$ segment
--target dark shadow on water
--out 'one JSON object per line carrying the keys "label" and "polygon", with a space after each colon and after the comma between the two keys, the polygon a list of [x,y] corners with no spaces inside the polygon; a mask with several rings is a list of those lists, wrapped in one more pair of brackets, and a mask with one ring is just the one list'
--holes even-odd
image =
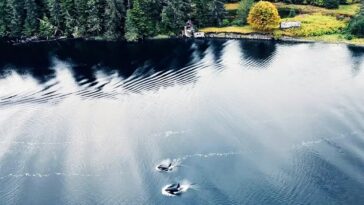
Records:
{"label": "dark shadow on water", "polygon": [[215,63],[219,63],[221,60],[223,52],[222,52],[226,41],[224,40],[214,39],[216,40],[211,40],[210,43],[210,47],[212,51]]}
{"label": "dark shadow on water", "polygon": [[[45,102],[52,98],[62,99],[66,96],[76,94],[88,98],[111,97],[125,92],[130,93],[139,93],[148,90],[153,90],[178,84],[183,85],[196,82],[197,78],[197,71],[204,67],[200,63],[204,57],[209,46],[209,41],[205,40],[166,39],[168,40],[153,40],[140,43],[111,42],[103,41],[71,40],[25,44],[19,45],[4,45],[0,47],[0,78],[5,78],[10,74],[14,72],[22,76],[29,76],[33,78],[41,85],[46,87],[30,91],[35,94],[31,96],[15,96],[11,100],[8,95],[1,97],[7,101],[2,104],[33,102]],[[49,81],[56,77],[56,69],[63,67],[69,70],[78,87],[76,91],[69,91],[72,93],[60,93],[56,91],[49,91],[52,86],[46,84]],[[101,89],[108,84],[113,87],[113,90],[106,93]],[[52,82],[52,85],[57,85],[62,78],[62,75],[56,82]],[[117,90],[121,85],[124,91]],[[98,79],[101,72],[101,79]]]}
{"label": "dark shadow on water", "polygon": [[193,58],[193,53],[196,52],[200,55],[205,51],[208,43],[199,44],[196,49],[192,47],[193,41],[180,42],[181,40],[146,41],[142,43],[134,44],[129,44],[121,42],[87,41],[81,40],[70,40],[66,41],[62,41],[42,43],[32,43],[14,46],[8,45],[3,45],[0,49],[0,75],[5,75],[11,69],[22,75],[29,74],[42,83],[54,77],[54,70],[51,69],[53,59],[56,58],[62,61],[69,62],[72,66],[72,70],[77,81],[84,80],[91,82],[94,80],[93,70],[101,70],[105,73],[112,73],[116,72],[124,78],[130,77],[138,69],[137,75],[144,75],[149,73],[152,68],[154,72],[164,70],[173,69],[177,70],[186,66],[190,63]]}
{"label": "dark shadow on water", "polygon": [[360,47],[352,46],[347,46],[347,47],[350,52],[352,60],[352,72],[355,77],[358,73],[359,73],[364,60],[364,48]]}
{"label": "dark shadow on water", "polygon": [[275,54],[276,50],[276,44],[278,44],[274,41],[264,40],[240,40],[241,48],[244,58],[245,63],[249,66],[258,67],[259,69],[264,68],[270,63]]}
{"label": "dark shadow on water", "polygon": [[48,45],[40,44],[29,44],[18,46],[13,46],[5,44],[0,47],[0,76],[6,75],[9,70],[13,70],[22,75],[30,74],[41,83],[45,82],[54,77],[54,71],[49,69],[51,64],[50,57],[50,51]]}
{"label": "dark shadow on water", "polygon": [[208,40],[204,39],[198,39],[194,40],[195,53],[196,53],[198,58],[200,59],[204,58],[204,57],[206,54],[207,49],[210,47],[210,44]]}

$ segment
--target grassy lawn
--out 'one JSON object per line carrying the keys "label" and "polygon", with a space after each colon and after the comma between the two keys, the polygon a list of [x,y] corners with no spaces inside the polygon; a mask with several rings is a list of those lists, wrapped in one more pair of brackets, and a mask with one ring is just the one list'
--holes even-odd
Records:
{"label": "grassy lawn", "polygon": [[310,37],[306,37],[305,39],[310,40],[319,41],[335,43],[345,43],[355,45],[364,45],[364,38],[355,38],[351,40],[347,40],[343,35],[339,34],[329,34],[331,35],[326,35]]}
{"label": "grassy lawn", "polygon": [[236,10],[238,9],[239,3],[226,3],[225,6],[225,8],[227,11]]}
{"label": "grassy lawn", "polygon": [[343,29],[345,29],[347,25],[347,21],[343,20],[337,20],[336,17],[325,15],[318,13],[308,15],[308,14],[301,15],[291,18],[282,19],[282,21],[301,21],[301,27],[292,29],[280,30],[276,30],[282,35],[294,37],[300,37],[317,36],[324,35],[328,34],[341,33]]}
{"label": "grassy lawn", "polygon": [[[337,9],[327,9],[320,7],[309,5],[302,5],[288,4],[280,2],[276,3],[274,3],[278,9],[285,8],[291,9],[292,8],[299,11],[300,14],[304,14],[321,13],[327,15],[340,15],[349,16],[349,17],[353,16],[358,12],[360,8],[360,4],[342,5]],[[229,11],[237,10],[239,5],[239,3],[228,3],[226,4],[225,5],[225,9]]]}
{"label": "grassy lawn", "polygon": [[[318,13],[318,14],[307,15],[307,14],[297,16],[293,18],[286,18],[281,21],[301,21],[302,25],[300,28],[289,29],[283,30],[277,29],[269,33],[281,36],[281,35],[293,37],[303,37],[316,36],[337,33],[342,31],[346,26],[347,22],[345,21],[337,20],[336,17],[323,15]],[[247,34],[256,33],[257,31],[252,28],[248,25],[244,26],[240,26],[218,27],[211,27],[200,29],[200,31],[207,33],[232,33]]]}
{"label": "grassy lawn", "polygon": [[200,29],[200,31],[207,33],[233,33],[246,34],[250,34],[255,32],[257,32],[248,25],[244,26],[238,26],[220,27],[211,27]]}
{"label": "grassy lawn", "polygon": [[[301,27],[292,29],[281,30],[277,28],[276,30],[269,32],[270,33],[277,37],[284,36],[303,38],[309,40],[332,42],[339,42],[360,45],[364,45],[364,38],[355,38],[351,40],[345,39],[344,31],[347,26],[349,19],[356,14],[360,8],[360,4],[342,5],[337,9],[327,9],[310,5],[299,5],[280,3],[274,3],[278,9],[295,9],[300,14],[292,18],[283,18],[282,21],[301,21]],[[213,27],[211,27],[200,29],[200,31],[207,33],[235,33],[242,34],[263,33],[253,29],[248,25],[244,26]],[[237,9],[240,3],[229,3],[224,5],[227,11],[233,11]],[[347,18],[336,18],[339,16],[343,16]]]}
{"label": "grassy lawn", "polygon": [[300,14],[307,14],[320,13],[325,15],[329,15],[336,16],[340,15],[352,17],[353,16],[358,12],[360,8],[360,4],[342,5],[340,5],[338,9],[327,9],[320,7],[309,5],[299,5],[280,3],[282,2],[278,3],[274,3],[278,9],[285,8],[291,9],[292,8],[299,11]]}

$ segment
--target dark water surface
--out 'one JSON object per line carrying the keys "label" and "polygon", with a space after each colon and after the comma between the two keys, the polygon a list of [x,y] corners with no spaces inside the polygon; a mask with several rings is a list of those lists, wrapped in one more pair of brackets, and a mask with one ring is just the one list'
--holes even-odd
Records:
{"label": "dark water surface", "polygon": [[[181,40],[163,40],[132,44],[105,42],[71,41],[10,46],[0,45],[0,204],[126,204],[190,204],[364,204],[364,49],[328,44],[291,44],[266,41],[226,40],[187,41]],[[179,196],[174,197],[162,195],[161,188],[173,182],[181,182],[188,190]],[[179,164],[178,169],[168,173],[156,172],[155,166],[167,158]]]}

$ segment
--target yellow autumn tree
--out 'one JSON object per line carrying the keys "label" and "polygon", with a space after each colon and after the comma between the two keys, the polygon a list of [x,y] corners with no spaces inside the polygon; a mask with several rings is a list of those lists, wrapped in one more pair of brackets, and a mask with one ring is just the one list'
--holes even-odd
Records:
{"label": "yellow autumn tree", "polygon": [[266,1],[261,1],[257,3],[251,8],[251,9],[248,16],[248,23],[255,29],[259,30],[266,31],[274,29],[278,27],[280,22],[280,16],[279,16],[277,8],[271,3]]}

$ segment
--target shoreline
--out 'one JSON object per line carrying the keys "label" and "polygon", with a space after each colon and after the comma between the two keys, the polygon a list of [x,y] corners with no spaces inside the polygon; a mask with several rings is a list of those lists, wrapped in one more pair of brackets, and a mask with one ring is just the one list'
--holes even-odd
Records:
{"label": "shoreline", "polygon": [[313,39],[315,37],[292,37],[286,36],[276,37],[272,34],[250,33],[251,34],[230,33],[220,32],[222,33],[205,33],[205,37],[199,39],[241,39],[262,40],[271,40],[284,42],[303,43],[323,43],[332,44],[345,45],[359,47],[364,48],[364,44],[355,43],[343,41],[329,41]]}
{"label": "shoreline", "polygon": [[[357,47],[364,48],[364,44],[348,42],[344,41],[346,40],[340,41],[329,41],[313,39],[314,37],[311,38],[282,36],[276,37],[272,34],[253,33],[245,34],[235,33],[222,32],[218,33],[205,33],[205,37],[193,38],[188,38],[177,36],[169,36],[157,37],[159,36],[147,38],[144,40],[150,40],[173,39],[193,39],[197,40],[212,39],[235,39],[237,40],[242,39],[255,40],[276,41],[298,43],[325,43],[330,44],[345,45]],[[19,45],[23,45],[31,43],[43,43],[60,41],[69,40],[92,40],[99,41],[116,42],[133,43],[137,42],[128,42],[122,39],[118,39],[114,40],[98,37],[79,37],[75,38],[63,37],[46,39],[35,37],[31,37],[29,38],[0,38],[1,43],[9,44],[15,46]]]}

